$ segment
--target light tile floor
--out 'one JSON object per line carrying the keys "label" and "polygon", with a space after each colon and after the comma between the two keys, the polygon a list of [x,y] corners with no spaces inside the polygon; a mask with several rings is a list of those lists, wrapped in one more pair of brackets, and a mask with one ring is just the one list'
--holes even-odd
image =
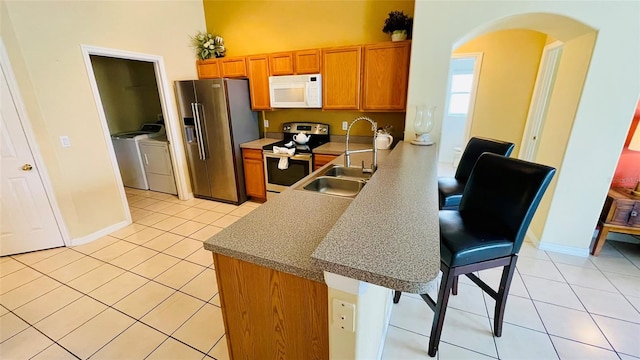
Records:
{"label": "light tile floor", "polygon": [[[165,194],[127,189],[134,224],[89,244],[68,248],[60,248],[0,258],[0,359],[73,359],[77,358],[118,359],[224,359],[228,357],[211,253],[202,248],[202,241],[256,208],[259,204],[248,202],[238,207],[199,199],[182,201]],[[599,257],[583,258],[541,251],[526,242],[521,252],[508,301],[502,338],[494,338],[491,333],[493,301],[465,278],[461,278],[459,295],[451,298],[438,355],[439,359],[639,359],[640,353],[640,246],[608,241]],[[404,293],[400,303],[394,306],[382,359],[425,359],[432,312],[417,295]],[[480,277],[495,285],[499,278],[499,270],[480,272]]]}
{"label": "light tile floor", "polygon": [[202,242],[258,207],[259,203],[247,202],[239,206],[197,199],[182,201],[171,195],[126,188],[134,224],[86,245],[46,250],[0,258],[0,358],[5,359],[146,359],[228,359],[226,343],[211,252],[204,250]]}

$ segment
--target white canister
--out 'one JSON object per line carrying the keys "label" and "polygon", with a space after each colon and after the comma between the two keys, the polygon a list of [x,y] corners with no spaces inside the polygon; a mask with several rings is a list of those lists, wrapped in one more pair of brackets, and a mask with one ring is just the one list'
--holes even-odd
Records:
{"label": "white canister", "polygon": [[391,135],[387,134],[377,134],[376,141],[376,145],[377,149],[389,149],[393,141],[393,137]]}

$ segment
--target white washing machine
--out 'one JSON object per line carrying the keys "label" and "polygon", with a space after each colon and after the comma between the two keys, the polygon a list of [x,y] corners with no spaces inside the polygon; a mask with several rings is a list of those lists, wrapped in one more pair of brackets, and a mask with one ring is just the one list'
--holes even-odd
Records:
{"label": "white washing machine", "polygon": [[169,144],[165,136],[144,139],[139,141],[139,146],[143,162],[144,169],[150,190],[162,192],[177,195],[177,191],[171,161],[169,149]]}
{"label": "white washing machine", "polygon": [[150,188],[145,174],[144,167],[139,147],[139,143],[141,140],[164,135],[165,133],[164,125],[160,124],[145,124],[137,131],[120,133],[112,135],[112,141],[119,168],[122,178],[124,186],[147,190]]}

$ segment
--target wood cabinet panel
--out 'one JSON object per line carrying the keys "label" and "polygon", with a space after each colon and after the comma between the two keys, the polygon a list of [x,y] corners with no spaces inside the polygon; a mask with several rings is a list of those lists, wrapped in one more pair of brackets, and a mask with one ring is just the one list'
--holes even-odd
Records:
{"label": "wood cabinet panel", "polygon": [[213,255],[230,358],[235,359],[261,359],[266,358],[289,359],[329,359],[328,320],[328,290],[326,284],[313,281],[215,253]]}
{"label": "wood cabinet panel", "polygon": [[232,58],[223,58],[219,59],[222,77],[247,77],[246,61],[244,57],[234,57]]}
{"label": "wood cabinet panel", "polygon": [[294,69],[293,52],[283,52],[281,53],[277,53],[269,54],[270,70],[270,75],[274,76],[281,75],[290,75],[294,74]]}
{"label": "wood cabinet panel", "polygon": [[315,154],[313,155],[314,159],[314,171],[316,170],[337,158],[338,156],[334,155],[322,154]]}
{"label": "wood cabinet panel", "polygon": [[262,150],[252,149],[242,149],[243,163],[245,182],[245,188],[247,195],[252,197],[253,200],[266,201],[266,189],[264,169],[264,164],[262,154]]}
{"label": "wood cabinet panel", "polygon": [[360,82],[362,51],[361,46],[348,46],[350,47],[331,48],[322,50],[323,84],[323,109],[359,109],[360,103]]}
{"label": "wood cabinet panel", "polygon": [[320,73],[321,69],[320,65],[321,53],[320,49],[312,49],[308,50],[303,50],[294,52],[295,62],[295,70],[296,74],[313,74]]}
{"label": "wood cabinet panel", "polygon": [[220,78],[221,76],[220,68],[218,59],[208,59],[206,60],[200,60],[196,61],[196,65],[198,74],[198,78],[201,79]]}
{"label": "wood cabinet panel", "polygon": [[267,55],[262,55],[260,56],[250,56],[246,57],[250,89],[251,105],[253,110],[270,110],[269,75],[269,59]]}
{"label": "wood cabinet panel", "polygon": [[406,107],[408,76],[409,71],[410,41],[403,41],[401,42],[392,42],[369,45],[365,45],[363,51],[362,106],[362,110],[394,110],[403,111]]}

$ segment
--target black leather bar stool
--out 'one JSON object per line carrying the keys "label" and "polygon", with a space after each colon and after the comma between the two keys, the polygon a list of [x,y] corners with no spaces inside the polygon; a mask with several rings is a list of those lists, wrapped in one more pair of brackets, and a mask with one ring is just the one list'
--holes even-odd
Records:
{"label": "black leather bar stool", "polygon": [[439,209],[455,209],[459,206],[461,197],[468,179],[477,160],[482,153],[487,152],[503,155],[509,157],[514,148],[514,144],[498,140],[476,137],[472,137],[465,148],[455,173],[454,177],[438,177]]}
{"label": "black leather bar stool", "polygon": [[[556,170],[550,167],[490,153],[484,153],[479,158],[469,178],[458,210],[441,210],[439,214],[441,269],[443,274],[436,303],[428,294],[420,295],[434,312],[428,352],[432,358],[436,354],[444,322],[445,314],[450,293],[457,294],[457,279],[459,275],[465,275],[496,301],[494,313],[494,335],[500,338],[506,302],[519,251],[530,223],[544,193]],[[504,267],[499,288],[496,292],[472,272],[496,267]],[[402,292],[396,291],[394,297],[394,303],[398,303]]]}

